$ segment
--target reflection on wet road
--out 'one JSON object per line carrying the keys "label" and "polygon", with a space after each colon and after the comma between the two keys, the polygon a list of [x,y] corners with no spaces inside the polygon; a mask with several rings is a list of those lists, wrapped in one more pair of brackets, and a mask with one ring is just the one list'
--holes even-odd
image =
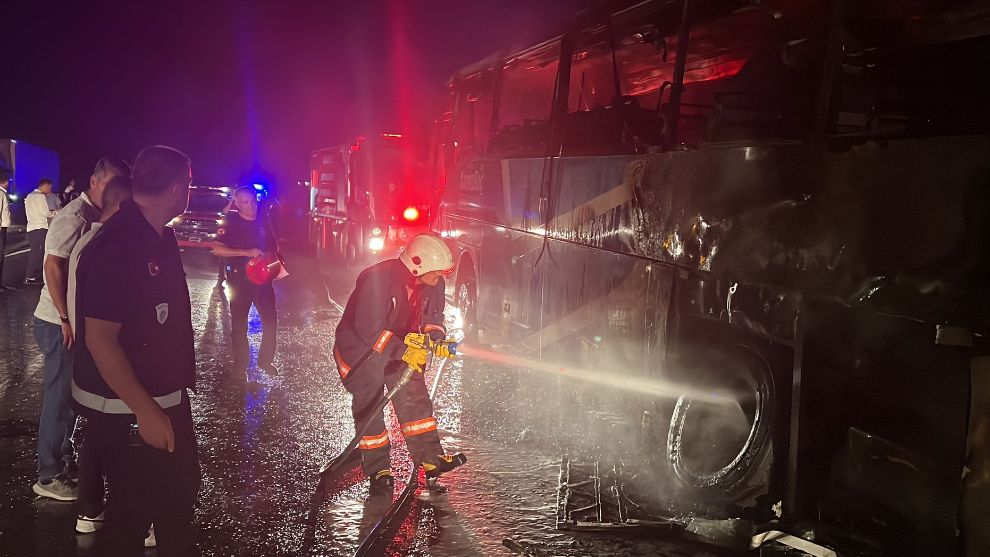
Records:
{"label": "reflection on wet road", "polygon": [[[357,474],[343,479],[310,520],[310,503],[320,466],[348,443],[353,433],[349,397],[340,385],[328,350],[339,314],[339,306],[327,299],[328,292],[338,302],[345,301],[355,274],[353,270],[318,270],[311,261],[298,257],[289,268],[293,275],[277,283],[280,335],[276,377],[254,369],[247,381],[231,372],[227,342],[229,323],[226,293],[214,288],[215,264],[207,257],[192,253],[186,259],[196,333],[199,381],[192,403],[204,475],[198,510],[199,542],[205,556],[350,555],[391,502],[388,498],[369,498],[367,486]],[[419,489],[382,553],[389,555],[510,555],[501,540],[509,537],[546,555],[700,555],[697,547],[686,553],[663,541],[576,535],[553,530],[560,453],[570,446],[568,438],[581,438],[581,424],[570,423],[570,408],[581,401],[553,395],[557,379],[535,379],[522,370],[507,371],[486,363],[454,362],[444,368],[435,400],[447,449],[465,451],[470,463],[444,480],[450,491],[442,494]],[[34,449],[42,363],[31,333],[31,314],[38,296],[36,289],[0,293],[0,556],[93,556],[92,537],[73,535],[73,505],[36,500],[30,491],[35,465]],[[401,488],[410,471],[401,441],[394,444],[393,464]],[[255,353],[260,334],[257,314],[252,311],[250,331]],[[394,439],[399,440],[393,416],[389,418]]]}

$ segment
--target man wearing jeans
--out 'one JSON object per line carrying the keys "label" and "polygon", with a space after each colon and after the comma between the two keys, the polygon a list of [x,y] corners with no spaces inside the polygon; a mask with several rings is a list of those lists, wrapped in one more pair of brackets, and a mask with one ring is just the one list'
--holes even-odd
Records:
{"label": "man wearing jeans", "polygon": [[72,349],[74,336],[67,307],[68,259],[75,244],[100,217],[103,192],[110,179],[117,175],[128,175],[131,171],[126,163],[118,159],[104,158],[99,161],[90,180],[90,188],[60,211],[50,225],[45,241],[44,285],[35,313],[34,336],[44,357],[44,388],[38,436],[38,480],[32,488],[37,495],[62,501],[77,500],[76,485],[63,473],[66,465],[74,461],[71,436],[75,419],[71,408]]}

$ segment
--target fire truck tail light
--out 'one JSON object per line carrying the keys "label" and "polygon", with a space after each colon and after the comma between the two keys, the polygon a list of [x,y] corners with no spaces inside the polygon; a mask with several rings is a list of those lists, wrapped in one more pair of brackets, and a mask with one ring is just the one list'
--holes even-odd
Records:
{"label": "fire truck tail light", "polygon": [[384,247],[385,242],[383,238],[379,237],[372,237],[369,242],[369,249],[372,251],[381,251]]}
{"label": "fire truck tail light", "polygon": [[410,206],[403,211],[403,218],[408,221],[412,222],[417,220],[420,215],[419,211],[416,207]]}

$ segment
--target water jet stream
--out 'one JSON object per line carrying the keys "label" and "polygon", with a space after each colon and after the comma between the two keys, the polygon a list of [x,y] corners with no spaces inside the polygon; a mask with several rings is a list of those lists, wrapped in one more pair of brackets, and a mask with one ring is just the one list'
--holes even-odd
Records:
{"label": "water jet stream", "polygon": [[632,377],[610,370],[578,368],[479,348],[460,344],[457,349],[460,356],[500,364],[519,367],[623,391],[642,396],[676,399],[683,396],[693,400],[715,404],[737,404],[735,398],[710,390],[701,390],[696,387],[653,378],[639,377]]}

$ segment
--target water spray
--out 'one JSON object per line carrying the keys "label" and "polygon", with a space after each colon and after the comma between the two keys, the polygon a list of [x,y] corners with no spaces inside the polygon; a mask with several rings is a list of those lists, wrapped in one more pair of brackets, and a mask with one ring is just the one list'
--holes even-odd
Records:
{"label": "water spray", "polygon": [[736,404],[735,398],[710,390],[704,390],[691,386],[653,378],[632,377],[608,370],[566,366],[544,361],[459,344],[457,348],[457,355],[487,362],[523,368],[604,387],[623,391],[638,395],[675,399],[685,397],[696,401],[714,404]]}

